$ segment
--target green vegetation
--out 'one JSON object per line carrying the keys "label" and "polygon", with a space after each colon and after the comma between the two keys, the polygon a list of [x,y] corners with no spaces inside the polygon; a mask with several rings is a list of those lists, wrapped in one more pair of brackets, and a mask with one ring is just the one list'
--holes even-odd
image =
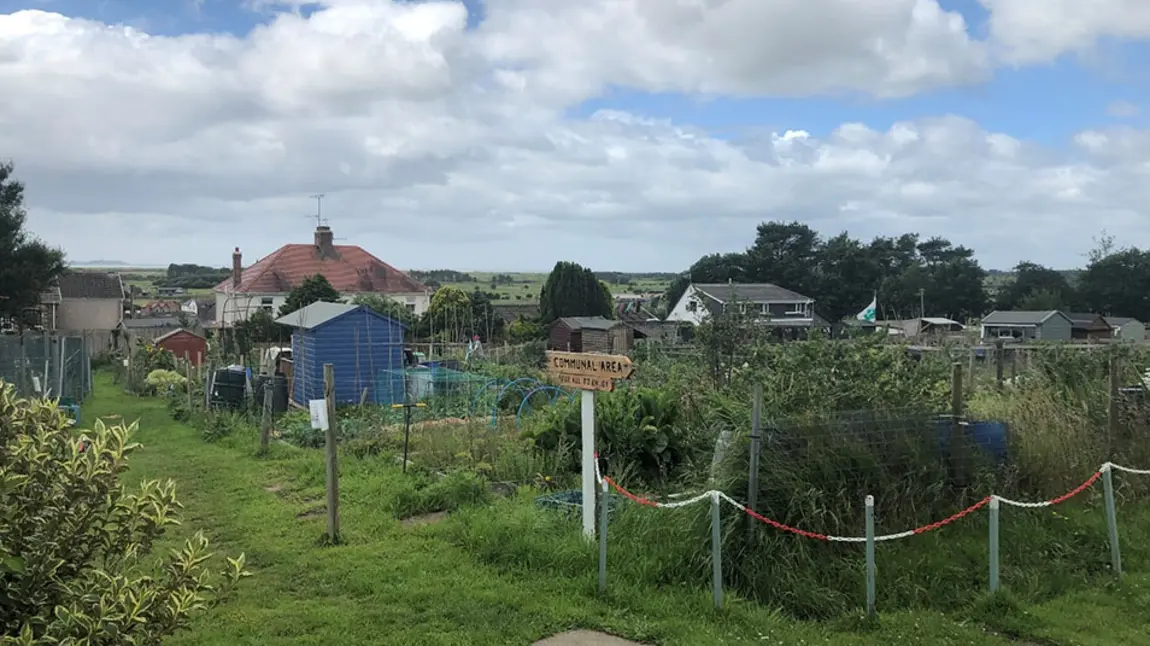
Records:
{"label": "green vegetation", "polygon": [[228,559],[221,575],[212,577],[208,539],[198,532],[173,543],[169,557],[155,556],[155,541],[180,522],[174,482],[145,479],[133,490],[120,482],[137,447],[130,439],[137,427],[98,421],[88,430],[77,433],[52,401],[17,399],[12,385],[0,384],[0,544],[0,644],[155,644],[186,626],[192,616],[221,600],[245,574],[243,557]]}
{"label": "green vegetation", "polygon": [[[683,644],[754,642],[789,644],[1009,644],[1017,639],[1052,644],[1149,644],[1150,624],[1143,610],[1150,577],[1130,574],[1120,588],[1082,587],[1042,604],[1032,606],[1015,595],[992,601],[979,597],[985,563],[984,527],[951,526],[936,535],[912,538],[913,562],[879,550],[880,589],[918,588],[921,595],[937,594],[937,573],[963,583],[975,601],[935,610],[898,611],[884,597],[880,621],[795,622],[765,605],[730,597],[723,613],[710,612],[707,579],[689,559],[698,527],[705,526],[705,507],[669,512],[624,507],[612,526],[608,596],[594,596],[595,551],[578,536],[577,519],[536,507],[530,487],[487,506],[473,476],[460,474],[441,481],[423,471],[402,475],[391,450],[359,457],[347,445],[341,456],[342,545],[318,547],[323,528],[323,461],[320,453],[275,442],[268,457],[259,459],[255,427],[247,423],[216,443],[204,443],[197,431],[169,419],[161,400],[122,395],[100,374],[95,397],[84,408],[88,420],[117,413],[139,418],[141,449],[129,478],[175,477],[189,515],[226,552],[247,552],[254,576],[237,589],[233,599],[192,624],[192,630],[167,641],[171,644],[296,643],[381,644],[522,644],[573,627],[598,629],[650,643]],[[1057,574],[1025,569],[1076,540],[1090,545],[1097,563],[1104,560],[1105,540],[1097,509],[1090,505],[1069,507],[1068,520],[1026,519],[1027,511],[1004,517],[1004,565],[1010,589],[1050,575],[1049,589],[1058,585]],[[1145,560],[1135,546],[1149,519],[1124,509],[1122,519],[1131,570],[1144,573]],[[439,523],[399,518],[413,512],[459,506],[459,510]],[[861,549],[849,554],[858,564],[850,574],[850,606],[857,609],[861,593]],[[193,529],[178,528],[160,547],[185,539]],[[1051,526],[1042,536],[1027,537],[1031,524]],[[676,569],[688,571],[669,581],[651,580]],[[1026,555],[1029,546],[1048,540],[1040,553]],[[780,537],[776,543],[804,544],[794,537]],[[728,551],[727,561],[733,565],[741,555]],[[743,524],[724,511],[733,529]],[[810,576],[810,572],[793,572],[789,578]]]}
{"label": "green vegetation", "polygon": [[0,161],[0,259],[0,309],[0,323],[10,321],[20,325],[38,323],[38,310],[41,294],[48,289],[65,270],[64,255],[61,250],[50,248],[24,229],[27,215],[23,207],[23,185],[13,177],[14,167],[12,163]]}
{"label": "green vegetation", "polygon": [[546,325],[561,317],[572,316],[601,316],[613,319],[614,308],[609,288],[597,278],[594,272],[575,263],[561,261],[556,264],[539,294],[540,304],[540,321]]}

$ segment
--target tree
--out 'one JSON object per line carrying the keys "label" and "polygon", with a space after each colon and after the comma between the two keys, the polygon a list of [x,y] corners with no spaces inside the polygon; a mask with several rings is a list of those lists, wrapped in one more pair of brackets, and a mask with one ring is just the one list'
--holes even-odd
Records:
{"label": "tree", "polygon": [[1039,301],[1053,306],[1044,309],[1062,309],[1070,306],[1074,299],[1074,291],[1064,273],[1030,262],[1021,262],[1014,268],[1015,278],[1000,290],[995,299],[995,307],[1000,310],[1031,309],[1029,305],[1022,304],[1029,300],[1033,306],[1036,295],[1041,292],[1043,296]]}
{"label": "tree", "polygon": [[472,315],[472,305],[467,293],[460,288],[448,286],[439,288],[432,296],[425,317],[433,334],[446,342],[461,342],[470,332],[474,321]]}
{"label": "tree", "polygon": [[572,316],[600,316],[611,318],[613,314],[613,300],[609,289],[591,270],[573,262],[559,261],[553,268],[540,292],[540,320],[546,325],[561,317]]}
{"label": "tree", "polygon": [[284,316],[316,302],[339,302],[340,294],[323,275],[317,274],[307,278],[297,287],[291,291],[279,311],[279,316]]}
{"label": "tree", "polygon": [[807,225],[797,222],[766,222],[758,226],[755,241],[747,251],[747,277],[750,282],[766,282],[778,285],[802,294],[813,296],[819,288],[818,272],[823,244],[818,234]]}
{"label": "tree", "polygon": [[1131,247],[1119,251],[1096,255],[1079,277],[1078,292],[1083,309],[1105,315],[1126,316],[1145,321],[1150,320],[1150,252]]}
{"label": "tree", "polygon": [[415,314],[403,304],[386,296],[378,294],[362,294],[357,296],[352,300],[353,304],[365,306],[378,313],[410,327],[415,321]]}
{"label": "tree", "polygon": [[51,248],[25,231],[26,213],[23,207],[23,184],[13,178],[14,165],[10,163],[0,163],[0,318],[10,318],[21,324],[32,324],[35,320],[34,311],[38,308],[41,294],[51,286],[65,270],[65,257],[61,250]]}
{"label": "tree", "polygon": [[164,638],[187,626],[191,616],[226,595],[246,573],[243,555],[227,561],[227,569],[215,577],[207,569],[209,542],[198,533],[169,556],[154,556],[153,545],[177,521],[179,506],[173,482],[146,481],[129,491],[119,480],[138,445],[129,441],[136,425],[106,427],[101,419],[81,434],[73,431],[68,420],[51,401],[18,399],[12,385],[0,385],[0,512],[0,619],[1,644],[160,644]]}

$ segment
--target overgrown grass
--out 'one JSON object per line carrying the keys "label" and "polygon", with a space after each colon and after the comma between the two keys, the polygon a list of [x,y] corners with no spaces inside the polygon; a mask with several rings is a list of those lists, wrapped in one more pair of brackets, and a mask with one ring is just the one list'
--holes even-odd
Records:
{"label": "overgrown grass", "polygon": [[[528,487],[489,506],[469,505],[476,481],[462,475],[435,490],[437,480],[426,474],[402,474],[392,455],[341,456],[342,545],[322,548],[324,467],[321,454],[276,442],[267,457],[258,457],[255,428],[245,425],[209,444],[200,433],[169,418],[161,400],[120,395],[101,374],[95,397],[86,404],[85,420],[114,413],[141,420],[139,439],[146,447],[133,460],[132,477],[175,477],[187,508],[184,526],[170,540],[202,527],[222,551],[247,553],[253,573],[234,601],[209,613],[173,644],[525,644],[551,633],[577,627],[600,629],[654,644],[703,644],[751,641],[784,644],[1005,644],[986,627],[1005,630],[1014,616],[1021,636],[1050,643],[1147,644],[1147,616],[1136,604],[1148,580],[1133,576],[1117,594],[1082,586],[1078,573],[1061,580],[1058,567],[1044,573],[1041,563],[1068,563],[1076,552],[1090,555],[1080,570],[1102,573],[1107,560],[1104,535],[1094,505],[1071,509],[1067,521],[1038,512],[1003,512],[1004,584],[1021,599],[1052,595],[1064,584],[1082,590],[1071,605],[1062,598],[1038,608],[1022,601],[1008,613],[979,613],[985,566],[985,527],[978,518],[879,552],[881,609],[910,605],[940,607],[943,600],[957,603],[941,611],[884,612],[876,626],[865,622],[804,623],[782,618],[770,597],[762,605],[728,595],[728,608],[719,614],[709,610],[708,561],[698,556],[707,524],[704,507],[668,512],[621,506],[610,527],[609,594],[601,599],[594,594],[595,550],[579,536],[577,519],[535,506],[536,489]],[[856,612],[862,597],[861,548],[812,554],[813,569],[782,559],[770,573],[785,590],[819,590],[801,579],[837,579],[842,599],[829,601]],[[1128,568],[1144,571],[1145,556],[1136,546],[1149,520],[1126,509],[1122,516]],[[410,511],[460,506],[446,523],[408,528],[397,519]],[[816,546],[795,537],[763,533],[761,549],[774,551],[784,544]],[[727,580],[739,575],[743,554],[726,552]],[[724,510],[727,536],[745,531],[743,520]]]}

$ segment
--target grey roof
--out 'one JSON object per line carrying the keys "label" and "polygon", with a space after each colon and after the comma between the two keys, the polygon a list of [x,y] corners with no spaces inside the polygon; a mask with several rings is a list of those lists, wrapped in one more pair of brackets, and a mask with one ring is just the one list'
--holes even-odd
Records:
{"label": "grey roof", "polygon": [[813,299],[798,293],[770,283],[720,283],[716,284],[693,284],[694,287],[710,298],[721,303],[734,299],[747,301],[755,303],[778,302],[802,302],[813,301]]}
{"label": "grey roof", "polygon": [[1138,320],[1130,317],[1123,317],[1105,316],[1104,319],[1107,323],[1113,327],[1121,327],[1130,323],[1142,323]]}
{"label": "grey roof", "polygon": [[122,322],[124,327],[128,329],[145,329],[166,328],[170,327],[181,328],[180,320],[176,317],[146,317],[144,318],[125,318]]}
{"label": "grey roof", "polygon": [[559,320],[568,326],[569,329],[574,330],[586,329],[607,331],[623,324],[621,321],[609,319],[602,317],[561,317]]}
{"label": "grey roof", "polygon": [[351,311],[358,309],[364,306],[344,303],[335,303],[319,301],[311,304],[277,319],[276,323],[300,329],[310,330]]}
{"label": "grey roof", "polygon": [[100,272],[78,271],[67,271],[58,278],[59,291],[63,298],[124,299],[124,288],[119,275]]}
{"label": "grey roof", "polygon": [[995,310],[986,316],[982,321],[982,325],[1037,325],[1045,322],[1052,317],[1057,316],[1061,316],[1070,319],[1057,310],[1043,311],[1003,311]]}
{"label": "grey roof", "polygon": [[1072,322],[1075,326],[1084,327],[1088,327],[1092,325],[1100,319],[1107,325],[1111,324],[1098,314],[1090,313],[1064,313]]}

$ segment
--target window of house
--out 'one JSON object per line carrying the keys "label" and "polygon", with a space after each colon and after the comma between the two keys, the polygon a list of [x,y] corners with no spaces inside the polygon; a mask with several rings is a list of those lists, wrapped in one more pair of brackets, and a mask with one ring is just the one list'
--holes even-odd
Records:
{"label": "window of house", "polygon": [[409,303],[406,303],[406,307],[409,312],[414,312],[416,307],[415,303]]}
{"label": "window of house", "polygon": [[273,298],[269,297],[262,297],[261,300],[260,309],[266,312],[271,313],[273,310]]}
{"label": "window of house", "polygon": [[790,306],[786,312],[786,316],[803,316],[805,313],[805,309],[804,305],[800,304],[794,304]]}
{"label": "window of house", "polygon": [[740,312],[742,314],[746,314],[747,312],[747,304],[742,302],[739,306]]}
{"label": "window of house", "polygon": [[760,313],[764,315],[768,315],[770,313],[769,304],[767,303],[762,303],[760,306]]}

